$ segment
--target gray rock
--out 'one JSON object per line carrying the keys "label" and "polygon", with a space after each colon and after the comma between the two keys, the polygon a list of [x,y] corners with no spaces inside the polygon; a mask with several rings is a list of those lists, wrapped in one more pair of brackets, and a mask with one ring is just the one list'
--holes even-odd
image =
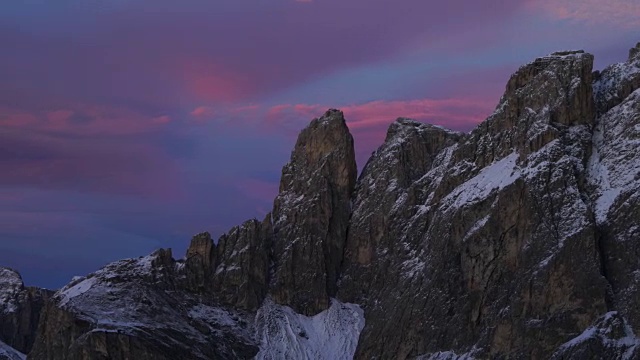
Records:
{"label": "gray rock", "polygon": [[137,259],[124,260],[110,264],[96,272],[72,282],[56,293],[48,304],[39,327],[37,340],[28,358],[53,360],[126,359],[223,359],[252,358],[258,350],[253,339],[251,328],[252,316],[241,311],[222,306],[210,297],[201,295],[182,285],[181,273],[185,265],[176,263],[170,257],[170,251],[160,250],[151,255]]}
{"label": "gray rock", "polygon": [[336,294],[338,273],[341,265],[350,213],[350,201],[357,174],[353,141],[345,122],[343,113],[337,110],[329,110],[322,117],[315,119],[299,135],[289,163],[283,167],[279,194],[275,200],[272,218],[274,235],[273,250],[274,270],[269,293],[277,303],[290,306],[299,313],[313,315],[329,307],[329,297]]}
{"label": "gray rock", "polygon": [[36,332],[42,311],[48,299],[53,295],[53,291],[31,287],[25,287],[20,274],[11,269],[0,267],[0,341],[23,353],[28,353],[31,349],[35,340]]}
{"label": "gray rock", "polygon": [[614,311],[606,314],[597,320],[595,324],[589,327],[583,332],[558,348],[551,357],[551,360],[571,360],[594,359],[640,359],[640,343],[628,324],[625,319]]}
{"label": "gray rock", "polygon": [[185,283],[191,290],[200,292],[210,290],[212,286],[212,278],[213,272],[216,266],[216,248],[210,235],[207,231],[195,235],[192,239],[186,255],[184,268],[185,278]]}
{"label": "gray rock", "polygon": [[263,302],[268,290],[269,272],[269,255],[272,233],[269,215],[266,220],[262,223],[255,220],[247,221],[239,227],[235,227],[219,239],[217,247],[217,268],[213,276],[214,286],[214,292],[217,299],[228,305],[247,310],[257,310]]}
{"label": "gray rock", "polygon": [[593,86],[596,100],[597,111],[600,116],[604,114],[627,98],[634,90],[640,88],[640,43],[629,51],[629,57],[627,62],[615,64],[608,66],[600,73],[596,73],[596,78]]}
{"label": "gray rock", "polygon": [[[339,298],[364,305],[367,321],[358,345],[357,358],[404,358],[442,351],[465,353],[475,349],[474,355],[482,357],[545,358],[567,339],[566,333],[579,332],[606,311],[607,282],[600,272],[596,225],[583,191],[586,174],[585,165],[591,150],[591,128],[595,118],[591,87],[592,55],[577,52],[558,54],[539,59],[521,68],[511,77],[500,103],[492,116],[467,136],[452,135],[445,141],[422,140],[418,137],[387,138],[386,142],[374,155],[358,182],[347,246],[347,254]],[[396,143],[433,143],[435,151],[403,151]],[[448,138],[443,130],[437,138]]]}
{"label": "gray rock", "polygon": [[[262,222],[252,219],[224,234],[215,245],[208,232],[194,237],[184,260],[173,260],[170,250],[160,250],[147,257],[120,261],[67,285],[49,301],[41,318],[31,359],[173,359],[248,358],[270,354],[305,354],[307,343],[330,339],[351,352],[359,333],[356,359],[549,359],[640,359],[640,339],[635,335],[640,326],[640,119],[640,45],[630,51],[629,61],[592,73],[593,57],[582,51],[557,52],[521,67],[510,79],[494,113],[468,135],[401,118],[390,125],[385,142],[370,158],[357,181],[352,138],[340,111],[330,110],[303,130],[284,170],[273,210]],[[8,281],[0,295],[12,300],[23,291],[21,281]],[[333,311],[312,319],[302,315],[315,315],[327,309],[333,296]],[[312,346],[312,354],[323,354],[323,343]],[[265,336],[279,343],[271,347]],[[352,319],[340,319],[342,312]]]}

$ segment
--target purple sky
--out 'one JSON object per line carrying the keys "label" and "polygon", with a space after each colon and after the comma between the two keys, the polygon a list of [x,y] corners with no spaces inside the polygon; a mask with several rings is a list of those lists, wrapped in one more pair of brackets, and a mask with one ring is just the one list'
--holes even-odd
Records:
{"label": "purple sky", "polygon": [[192,234],[206,230],[217,237],[236,224],[254,217],[261,218],[269,211],[278,186],[280,170],[288,158],[298,131],[329,107],[343,109],[355,138],[359,168],[382,140],[388,124],[400,115],[465,131],[484,119],[495,106],[510,74],[523,63],[556,50],[581,48],[596,54],[596,68],[624,60],[640,29],[640,4],[635,0],[488,0],[484,1],[378,0],[171,1],[167,0],[32,0],[3,3],[0,13],[0,240],[0,264],[20,269],[28,284],[56,288],[67,282],[72,276],[89,272],[114,259],[144,255],[160,247],[172,247],[176,257],[182,257]]}

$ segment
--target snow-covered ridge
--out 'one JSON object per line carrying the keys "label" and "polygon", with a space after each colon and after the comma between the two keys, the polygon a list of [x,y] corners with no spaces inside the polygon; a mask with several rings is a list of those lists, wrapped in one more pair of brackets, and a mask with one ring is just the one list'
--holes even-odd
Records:
{"label": "snow-covered ridge", "polygon": [[[152,268],[153,261],[157,258],[156,253],[135,259],[125,259],[110,264],[92,274],[85,277],[74,277],[71,282],[57,292],[53,297],[59,301],[59,306],[63,307],[76,298],[82,298],[83,294],[89,291],[92,287],[97,286],[108,287],[108,283],[112,280],[127,275],[134,277],[143,276],[149,274]],[[124,269],[129,270],[123,272]]]}
{"label": "snow-covered ridge", "polygon": [[259,360],[274,360],[279,359],[304,360],[349,360],[353,358],[360,333],[364,327],[365,322],[363,310],[358,305],[342,303],[332,298],[330,308],[312,317],[309,317],[295,313],[291,308],[275,304],[272,300],[266,299],[256,316],[256,336],[260,342],[260,351],[255,358]]}

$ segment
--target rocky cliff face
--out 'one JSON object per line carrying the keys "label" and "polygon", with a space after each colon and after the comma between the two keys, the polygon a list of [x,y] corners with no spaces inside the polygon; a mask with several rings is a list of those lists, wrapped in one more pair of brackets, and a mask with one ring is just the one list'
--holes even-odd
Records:
{"label": "rocky cliff face", "polygon": [[[61,289],[47,306],[36,343],[29,356],[35,359],[152,359],[271,358],[281,350],[293,357],[318,355],[324,348],[320,343],[309,349],[305,333],[309,332],[353,354],[363,322],[362,313],[329,298],[335,296],[350,212],[350,201],[357,174],[352,139],[341,111],[330,110],[303,131],[297,142],[289,163],[284,167],[280,192],[274,203],[273,212],[262,221],[250,220],[224,234],[215,245],[208,232],[194,236],[183,260],[174,261],[170,250],[160,250],[147,257],[116,262]],[[292,340],[288,331],[294,332],[293,339],[303,339],[299,350],[284,351]],[[351,329],[350,337],[336,329]],[[304,315],[317,315],[317,321],[310,320]],[[279,342],[281,347],[265,349]]]}
{"label": "rocky cliff face", "polygon": [[271,359],[489,359],[640,359],[640,283],[640,89],[640,44],[631,50],[628,61],[592,73],[593,56],[581,51],[558,52],[524,65],[510,79],[494,113],[470,133],[464,134],[402,118],[391,124],[384,142],[357,177],[353,143],[341,111],[330,110],[302,131],[284,171],[273,210],[263,221],[251,220],[230,230],[215,243],[207,232],[194,237],[184,259],[174,260],[169,250],[160,250],[148,257],[119,261],[62,288],[46,305],[29,359],[176,359],[246,358]]}
{"label": "rocky cliff face", "polygon": [[35,340],[36,332],[42,311],[48,299],[53,295],[53,291],[29,287],[25,287],[21,277],[17,272],[11,269],[0,267],[0,343],[4,344],[6,348],[11,347],[22,353],[28,353],[31,349]]}
{"label": "rocky cliff face", "polygon": [[[638,268],[636,253],[638,214],[636,197],[640,168],[637,135],[640,120],[635,79],[638,68],[634,50],[628,62],[608,68],[592,80],[592,56],[581,52],[556,53],[525,65],[513,75],[495,112],[482,125],[429,158],[424,151],[411,158],[396,145],[417,141],[413,134],[388,139],[367,165],[358,182],[343,275],[339,297],[364,305],[367,322],[359,340],[357,358],[453,358],[469,356],[483,358],[636,358],[638,340],[633,334]],[[411,185],[398,186],[408,177],[406,170],[425,164],[431,164]],[[383,163],[405,163],[400,167],[383,167]]]}
{"label": "rocky cliff face", "polygon": [[[426,142],[407,132],[399,132],[370,159],[370,164],[405,163],[382,178],[380,170],[364,171],[358,184],[351,229],[364,225],[378,227],[379,241],[367,244],[377,238],[351,231],[347,247],[358,249],[347,257],[341,290],[347,300],[363,304],[368,320],[361,336],[357,355],[362,358],[402,358],[448,350],[480,357],[544,358],[568,339],[565,334],[578,333],[606,312],[607,281],[600,271],[596,223],[585,192],[586,164],[592,149],[591,130],[595,117],[591,85],[592,55],[570,51],[542,58],[522,67],[511,78],[495,114],[468,135],[451,135],[448,143],[436,140],[445,136],[444,132],[426,141],[443,145],[432,155],[424,151],[411,156],[395,149],[395,144]],[[389,215],[381,222],[370,222],[378,211],[371,203],[383,204]],[[428,164],[407,185],[405,169],[416,169],[416,164]],[[363,249],[374,249],[369,261],[361,262]],[[360,288],[361,274],[371,277],[366,287]],[[362,292],[354,297],[352,288]]]}
{"label": "rocky cliff face", "polygon": [[28,358],[81,360],[96,359],[185,359],[248,358],[259,352],[251,332],[253,319],[247,313],[220,305],[216,300],[201,291],[193,290],[193,272],[186,271],[190,260],[177,262],[173,260],[169,251],[160,250],[147,257],[119,261],[83,278],[75,280],[57,292],[48,306],[41,322],[38,338]]}
{"label": "rocky cliff face", "polygon": [[329,110],[323,117],[313,120],[309,126],[301,132],[291,156],[291,161],[283,168],[279,194],[275,200],[273,213],[274,241],[273,248],[274,270],[270,294],[278,303],[289,305],[299,313],[313,315],[329,307],[329,297],[336,295],[338,274],[340,270],[349,220],[351,194],[355,185],[357,172],[353,142],[342,113],[337,110]]}

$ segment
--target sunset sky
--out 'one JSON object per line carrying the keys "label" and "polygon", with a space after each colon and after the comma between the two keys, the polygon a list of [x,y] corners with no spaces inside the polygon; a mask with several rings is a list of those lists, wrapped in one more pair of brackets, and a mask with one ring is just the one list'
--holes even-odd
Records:
{"label": "sunset sky", "polygon": [[467,132],[493,111],[510,74],[527,61],[557,50],[583,49],[596,55],[596,68],[625,60],[630,47],[640,40],[640,3],[636,0],[448,0],[272,0],[268,1],[184,0],[8,0],[0,4],[0,265],[19,269],[28,284],[56,288],[113,260],[144,255],[160,247],[172,247],[175,257],[182,257],[192,234],[207,230],[216,238],[234,225],[253,217],[261,218],[269,211],[278,186],[281,167],[286,163],[299,130],[330,107],[343,109],[356,143],[358,165],[361,169],[370,153],[381,143],[388,124],[401,115]]}

